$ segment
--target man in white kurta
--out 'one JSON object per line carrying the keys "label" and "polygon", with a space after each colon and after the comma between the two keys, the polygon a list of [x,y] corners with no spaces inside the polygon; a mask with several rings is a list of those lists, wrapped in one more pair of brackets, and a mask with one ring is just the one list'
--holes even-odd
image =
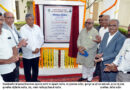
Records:
{"label": "man in white kurta", "polygon": [[[94,56],[96,55],[97,47],[97,43],[93,41],[98,34],[98,31],[94,28],[93,27],[93,20],[91,19],[87,19],[86,23],[85,24],[86,28],[85,28],[80,32],[77,43],[78,47],[77,63],[82,65],[82,78],[81,78],[77,81],[81,81],[86,80],[91,81],[93,77],[94,67]],[[84,51],[87,51],[88,53],[88,57],[83,56],[78,53],[84,54]]]}
{"label": "man in white kurta", "polygon": [[[39,81],[37,80],[39,68],[38,67],[40,53],[40,49],[43,44],[43,34],[40,28],[38,27],[40,26],[35,25],[34,22],[34,16],[31,14],[27,14],[26,16],[26,20],[27,24],[26,24],[22,27],[21,28],[20,32],[23,39],[27,40],[27,44],[26,47],[22,47],[23,53],[23,60],[24,70],[25,78],[27,82],[35,82]],[[31,71],[32,69],[32,73],[31,75]]]}

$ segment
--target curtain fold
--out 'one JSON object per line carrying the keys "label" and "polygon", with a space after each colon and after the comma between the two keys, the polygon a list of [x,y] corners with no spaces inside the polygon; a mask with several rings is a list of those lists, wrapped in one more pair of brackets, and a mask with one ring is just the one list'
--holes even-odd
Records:
{"label": "curtain fold", "polygon": [[79,6],[73,6],[72,16],[71,27],[70,39],[69,46],[69,56],[72,57],[76,58],[77,56],[78,49],[77,46],[77,41],[79,33]]}
{"label": "curtain fold", "polygon": [[36,23],[39,27],[40,25],[40,14],[39,9],[39,5],[35,5],[35,9],[36,19]]}

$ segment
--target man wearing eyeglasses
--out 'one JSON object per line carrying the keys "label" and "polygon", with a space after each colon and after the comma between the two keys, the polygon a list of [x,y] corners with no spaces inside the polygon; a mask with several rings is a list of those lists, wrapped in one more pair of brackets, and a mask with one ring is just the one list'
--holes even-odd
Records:
{"label": "man wearing eyeglasses", "polygon": [[106,66],[107,67],[103,70],[106,72],[118,72],[116,79],[116,82],[130,82],[130,24],[128,27],[128,31],[127,38],[124,43],[122,48],[121,49],[119,53],[116,57],[114,61],[110,64],[105,64]]}
{"label": "man wearing eyeglasses", "polygon": [[[26,40],[22,39],[21,36],[17,30],[14,24],[14,17],[13,13],[9,12],[5,12],[4,14],[4,18],[5,22],[4,21],[3,27],[6,31],[7,30],[12,34],[14,43],[15,43],[18,49],[19,50],[22,46],[26,46],[27,42],[26,44]],[[16,64],[16,70],[15,68],[16,72],[16,82],[20,81],[19,80],[19,60]]]}
{"label": "man wearing eyeglasses", "polygon": [[95,61],[96,62],[101,62],[101,81],[104,82],[114,82],[116,81],[116,77],[117,73],[115,72],[104,72],[104,68],[106,67],[105,64],[109,64],[112,63],[119,52],[124,42],[125,38],[125,36],[118,31],[119,25],[119,21],[115,19],[111,19],[113,20],[110,20],[109,27],[109,32],[105,33],[104,37],[103,38],[103,39],[100,44],[98,53],[95,58],[96,58]]}
{"label": "man wearing eyeglasses", "polygon": [[0,15],[0,74],[5,82],[14,82],[15,80],[15,66],[16,68],[15,62],[19,60],[18,57],[16,45],[13,41],[13,40],[12,36],[10,32],[2,28],[3,24],[3,17],[4,16]]}
{"label": "man wearing eyeglasses", "polygon": [[81,65],[82,65],[82,78],[81,78],[77,81],[82,81],[87,80],[88,82],[92,81],[93,77],[94,67],[94,56],[96,55],[97,47],[97,43],[93,41],[93,40],[97,39],[95,38],[97,34],[98,36],[98,31],[93,27],[94,21],[91,19],[87,19],[87,21],[85,23],[85,28],[82,30],[81,31],[78,37],[78,39],[77,44],[78,48],[77,63]]}

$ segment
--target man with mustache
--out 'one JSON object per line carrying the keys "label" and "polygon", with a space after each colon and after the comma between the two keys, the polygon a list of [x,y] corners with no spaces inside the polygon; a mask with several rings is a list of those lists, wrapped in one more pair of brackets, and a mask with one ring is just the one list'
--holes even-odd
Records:
{"label": "man with mustache", "polygon": [[128,31],[127,38],[124,43],[122,48],[119,53],[116,57],[117,58],[113,61],[114,62],[110,64],[106,64],[107,67],[103,70],[106,72],[117,72],[118,71],[117,77],[116,78],[116,82],[130,82],[130,77],[129,79],[130,75],[130,24],[128,27]]}
{"label": "man with mustache", "polygon": [[[8,31],[2,28],[3,26],[3,20],[4,22],[2,14],[0,14],[0,74],[5,82],[14,82],[15,80],[15,72],[16,74],[15,69],[16,68],[15,61],[16,63],[19,59],[19,55],[18,57],[17,50],[16,45],[17,44],[13,43],[13,39],[11,33]],[[1,79],[0,81],[2,81]]]}
{"label": "man with mustache", "polygon": [[[78,37],[77,44],[78,48],[77,63],[81,65],[82,65],[82,77],[77,81],[82,81],[87,80],[87,82],[91,82],[93,78],[94,66],[94,56],[96,55],[97,47],[97,43],[93,41],[93,40],[97,39],[94,37],[98,35],[98,32],[95,28],[94,30],[93,24],[94,26],[94,21],[91,19],[87,19],[85,23],[85,28],[81,30],[81,31]],[[88,56],[87,53],[85,55],[85,51],[86,52],[88,52]]]}

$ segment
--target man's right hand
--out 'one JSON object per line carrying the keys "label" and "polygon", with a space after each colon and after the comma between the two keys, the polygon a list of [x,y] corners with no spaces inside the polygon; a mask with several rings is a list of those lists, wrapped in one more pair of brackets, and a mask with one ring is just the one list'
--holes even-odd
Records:
{"label": "man's right hand", "polygon": [[27,43],[27,40],[23,39],[19,42],[18,47],[19,48],[23,47],[21,46],[26,47]]}
{"label": "man's right hand", "polygon": [[28,43],[27,42],[27,38],[26,40],[24,39],[23,38],[22,46],[25,47],[26,47]]}
{"label": "man's right hand", "polygon": [[104,71],[106,72],[110,72],[112,69],[112,65],[110,64],[105,64],[106,67],[105,67]]}
{"label": "man's right hand", "polygon": [[16,62],[19,60],[19,56],[11,56],[13,57],[9,58],[7,62],[8,64]]}
{"label": "man's right hand", "polygon": [[35,51],[31,52],[34,54],[36,54],[40,52],[40,49],[38,48],[36,48]]}
{"label": "man's right hand", "polygon": [[80,46],[79,45],[78,50],[81,54],[84,54],[84,50],[86,50],[84,47]]}
{"label": "man's right hand", "polygon": [[106,68],[103,70],[106,72],[111,72],[109,71],[117,72],[118,70],[116,65],[112,63],[113,64],[105,64]]}
{"label": "man's right hand", "polygon": [[96,54],[95,58],[101,58],[103,55],[103,53],[99,54]]}
{"label": "man's right hand", "polygon": [[101,41],[101,37],[98,35],[97,34],[95,38],[97,39],[92,41],[95,41],[93,42],[100,43]]}

